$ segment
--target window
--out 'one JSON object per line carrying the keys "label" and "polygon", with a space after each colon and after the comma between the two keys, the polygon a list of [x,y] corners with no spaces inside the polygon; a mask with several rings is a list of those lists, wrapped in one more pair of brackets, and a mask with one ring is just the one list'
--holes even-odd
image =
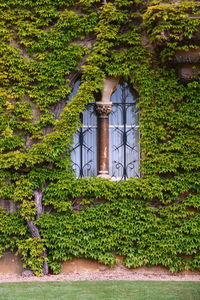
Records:
{"label": "window", "polygon": [[97,176],[97,137],[97,117],[95,113],[95,103],[91,103],[87,105],[87,106],[83,114],[80,115],[81,122],[82,126],[76,133],[74,137],[74,144],[72,148],[72,152],[71,156],[72,160],[72,166],[75,172],[77,178],[84,177]]}
{"label": "window", "polygon": [[[139,115],[136,105],[136,97],[134,93],[127,83],[120,83],[110,99],[110,103],[97,102],[88,104],[84,112],[80,116],[82,126],[77,132],[74,137],[74,142],[71,155],[73,168],[77,178],[95,176],[109,177],[114,180],[126,179],[130,177],[139,177],[139,159],[140,155],[139,142],[139,127],[138,123]],[[73,91],[69,97],[69,101],[76,93],[80,82],[77,82],[74,87]]]}
{"label": "window", "polygon": [[130,88],[127,83],[121,83],[111,97],[112,107],[112,111],[109,117],[109,158],[110,156],[109,165],[109,173],[112,178],[118,180],[122,179],[126,179],[129,177],[139,177],[139,157],[140,153],[139,148],[139,115],[138,111],[136,107],[136,97],[134,93]]}

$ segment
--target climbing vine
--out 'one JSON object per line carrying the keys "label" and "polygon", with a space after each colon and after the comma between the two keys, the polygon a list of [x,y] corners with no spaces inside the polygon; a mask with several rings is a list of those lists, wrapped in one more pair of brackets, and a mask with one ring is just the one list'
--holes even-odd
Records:
{"label": "climbing vine", "polygon": [[[200,174],[199,140],[200,82],[198,76],[188,83],[183,83],[171,65],[175,51],[180,50],[198,49],[200,21],[198,14],[200,1],[169,1],[115,0],[111,1],[79,0],[24,0],[3,0],[0,4],[0,43],[0,198],[3,207],[0,211],[0,256],[8,249],[21,255],[25,265],[38,276],[50,272],[58,273],[62,262],[75,256],[90,258],[111,266],[116,262],[116,254],[124,256],[124,264],[128,267],[163,265],[175,272],[187,269],[200,269],[200,216],[199,212]],[[115,182],[98,178],[76,179],[71,168],[70,149],[73,135],[79,127],[79,114],[83,112],[86,104],[95,100],[97,95],[102,91],[104,79],[111,76],[130,81],[141,97],[137,103],[140,110],[141,152],[141,178],[132,178],[127,181]],[[78,77],[81,81],[77,94],[67,104],[67,99]],[[7,204],[15,202],[15,212],[6,211]]]}

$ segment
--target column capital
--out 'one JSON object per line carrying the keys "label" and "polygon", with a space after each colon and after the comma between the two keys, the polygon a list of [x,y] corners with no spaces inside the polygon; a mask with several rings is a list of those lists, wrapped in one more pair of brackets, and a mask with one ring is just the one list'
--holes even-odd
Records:
{"label": "column capital", "polygon": [[110,102],[96,102],[96,112],[99,117],[108,117],[108,116],[112,111],[112,103]]}

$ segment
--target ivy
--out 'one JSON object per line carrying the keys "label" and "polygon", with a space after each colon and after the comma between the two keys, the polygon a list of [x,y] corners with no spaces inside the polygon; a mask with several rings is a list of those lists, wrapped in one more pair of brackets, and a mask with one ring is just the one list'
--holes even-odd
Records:
{"label": "ivy", "polygon": [[[124,264],[128,267],[162,265],[167,267],[173,272],[189,269],[199,269],[200,229],[199,207],[200,181],[199,136],[200,86],[199,77],[187,84],[180,82],[176,73],[170,66],[175,51],[199,48],[197,36],[199,31],[200,21],[198,17],[200,1],[167,1],[117,0],[111,1],[89,0],[61,0],[57,1],[47,0],[3,0],[0,4],[1,21],[0,38],[1,42],[0,55],[0,193],[1,203],[14,203],[17,212],[9,212],[4,209],[0,209],[0,256],[6,249],[20,254],[24,262],[24,266],[31,269],[38,276],[42,275],[44,262],[48,262],[51,272],[58,273],[62,262],[74,257],[91,258],[112,267],[116,262],[116,255],[124,256]],[[79,114],[84,111],[86,103],[95,101],[102,90],[104,79],[110,76],[117,77],[124,81],[129,80],[140,96],[137,103],[140,113],[141,177],[118,182],[97,178],[76,179],[71,166],[70,151],[73,135],[80,126]],[[67,100],[77,79],[81,81],[77,93],[69,102]],[[35,199],[37,192],[42,196],[42,211],[38,212]],[[33,236],[30,229],[30,221],[38,230],[38,236]]]}

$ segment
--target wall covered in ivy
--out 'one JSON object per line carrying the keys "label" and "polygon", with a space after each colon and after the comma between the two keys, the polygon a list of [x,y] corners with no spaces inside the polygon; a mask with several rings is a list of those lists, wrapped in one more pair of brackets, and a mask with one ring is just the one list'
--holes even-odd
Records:
{"label": "wall covered in ivy", "polygon": [[[200,44],[200,20],[198,16],[200,8],[200,1],[120,0],[104,1],[96,0],[2,0],[0,4],[0,141],[0,198],[3,203],[15,203],[15,212],[0,208],[0,255],[7,250],[21,254],[26,267],[31,269],[37,276],[50,272],[59,273],[60,263],[73,257],[91,258],[111,266],[116,263],[116,254],[124,256],[124,264],[129,267],[160,265],[166,266],[173,272],[189,269],[200,269],[200,154],[200,116],[200,82],[198,74],[198,64],[193,78],[184,82],[178,76],[174,61],[177,51],[198,51]],[[138,106],[140,111],[141,177],[118,182],[97,178],[76,179],[72,171],[70,153],[73,135],[79,126],[79,116],[88,102],[95,101],[97,95],[102,92],[104,80],[109,77],[119,78],[130,82],[139,95]],[[81,82],[77,95],[66,105],[66,100],[77,78],[81,78]]]}

